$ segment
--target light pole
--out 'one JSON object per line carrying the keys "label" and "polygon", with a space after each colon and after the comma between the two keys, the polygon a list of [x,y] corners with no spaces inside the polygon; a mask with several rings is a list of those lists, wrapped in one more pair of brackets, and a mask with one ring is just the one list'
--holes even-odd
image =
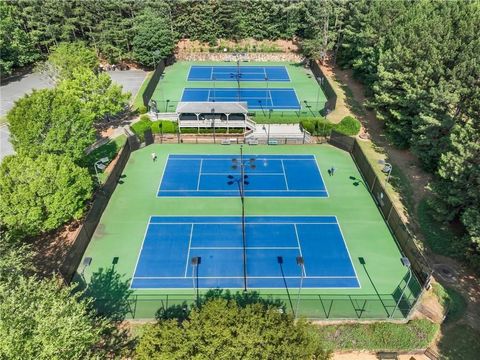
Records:
{"label": "light pole", "polygon": [[215,110],[213,107],[211,110],[212,119],[213,133],[214,145],[216,142],[216,138],[215,121]]}
{"label": "light pole", "polygon": [[245,160],[243,156],[243,145],[240,145],[240,160],[236,159],[232,159],[232,169],[235,170],[240,168],[240,177],[236,177],[232,175],[227,175],[229,180],[226,184],[231,185],[237,183],[241,200],[242,212],[241,220],[242,232],[243,258],[244,291],[247,292],[247,273],[246,250],[246,244],[245,221],[245,215],[244,186],[249,184],[248,180],[248,175],[245,174],[245,167],[247,166],[251,169],[255,169],[256,167],[254,158],[252,158]]}
{"label": "light pole", "polygon": [[400,303],[409,284],[412,277],[411,263],[407,257],[402,257],[401,260],[403,266],[408,268],[409,272],[409,277],[405,286],[402,291],[399,299],[395,306],[395,307],[390,316],[391,320],[392,318],[393,320],[394,314],[399,306]]}
{"label": "light pole", "polygon": [[385,160],[381,159],[379,161],[378,159],[378,164],[383,165],[382,172],[387,174],[387,177],[385,181],[385,185],[389,180],[393,167],[390,163],[385,162]]}
{"label": "light pole", "polygon": [[198,284],[198,266],[201,262],[201,257],[194,257],[191,259],[192,271],[192,277],[194,293],[196,300],[196,305],[198,306],[199,295]]}
{"label": "light pole", "polygon": [[295,314],[294,315],[296,319],[298,316],[298,311],[300,299],[300,295],[303,284],[303,280],[305,275],[304,262],[304,258],[301,256],[297,256],[296,258],[296,262],[297,264],[300,268],[301,273],[300,278],[300,285],[298,291],[296,306],[295,310]]}

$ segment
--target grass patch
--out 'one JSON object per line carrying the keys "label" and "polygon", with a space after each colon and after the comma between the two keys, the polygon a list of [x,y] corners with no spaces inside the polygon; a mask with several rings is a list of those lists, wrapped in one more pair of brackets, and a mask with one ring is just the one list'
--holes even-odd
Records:
{"label": "grass patch", "polygon": [[362,349],[370,351],[408,351],[427,348],[436,335],[440,326],[422,318],[421,320],[413,320],[405,324],[383,323],[361,324],[327,325],[319,327],[320,336],[322,337],[326,347],[332,350],[355,350]]}
{"label": "grass patch", "polygon": [[361,123],[355,118],[351,116],[345,116],[339,123],[334,125],[334,130],[345,135],[349,136],[353,136],[357,135],[360,131],[361,127]]}
{"label": "grass patch", "polygon": [[133,101],[133,110],[137,110],[144,106],[143,101],[143,94],[150,80],[153,75],[153,72],[149,72],[145,78],[140,88],[136,94]]}
{"label": "grass patch", "polygon": [[473,360],[478,359],[480,352],[480,333],[469,326],[464,324],[457,324],[444,330],[441,339],[438,345],[439,350],[441,354],[441,359],[448,360]]}
{"label": "grass patch", "polygon": [[417,210],[417,218],[426,242],[430,249],[436,253],[441,255],[453,257],[460,260],[463,260],[463,251],[458,247],[454,246],[460,240],[447,224],[443,224],[435,219],[432,214],[433,210],[430,206],[426,197],[420,201]]}
{"label": "grass patch", "polygon": [[444,288],[440,283],[435,283],[432,285],[434,294],[438,297],[440,304],[446,309],[447,313],[446,321],[450,322],[454,322],[458,320],[462,317],[466,310],[467,306],[467,302],[461,294],[455,290],[451,288]]}
{"label": "grass patch", "polygon": [[5,114],[4,116],[0,116],[0,125],[3,125],[7,123],[7,117]]}
{"label": "grass patch", "polygon": [[[95,173],[93,166],[95,162],[104,157],[108,157],[109,162],[114,159],[117,154],[124,145],[127,139],[126,135],[120,135],[101,146],[90,152],[84,160],[85,165],[94,175]],[[105,182],[108,177],[109,173],[98,170],[98,177],[101,184],[105,183]]]}

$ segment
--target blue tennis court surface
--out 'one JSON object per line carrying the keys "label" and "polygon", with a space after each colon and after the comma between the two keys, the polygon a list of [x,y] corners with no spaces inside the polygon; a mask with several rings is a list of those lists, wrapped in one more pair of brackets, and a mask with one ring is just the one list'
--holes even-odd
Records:
{"label": "blue tennis court surface", "polygon": [[[190,155],[170,154],[167,160],[157,195],[161,197],[226,197],[239,196],[238,181],[240,177],[239,155]],[[247,178],[244,188],[246,197],[329,197],[314,155],[244,155],[244,162],[248,161],[245,171]],[[232,167],[236,162],[237,168]]]}
{"label": "blue tennis court surface", "polygon": [[[195,286],[199,288],[243,288],[244,284],[243,252],[241,224],[241,217],[236,216],[212,217],[206,216],[190,217],[151,216],[132,280],[131,287],[135,289],[156,289],[191,288]],[[312,216],[305,217],[283,216],[246,216],[246,270],[247,287],[255,289],[272,288],[299,287],[301,279],[301,268],[296,261],[296,256],[302,256],[304,260],[304,269],[303,288],[356,288],[360,287],[349,253],[336,218],[332,216]],[[191,263],[192,257],[200,257],[199,264],[194,271]]]}
{"label": "blue tennis court surface", "polygon": [[241,81],[290,81],[289,75],[285,66],[239,66],[241,67],[233,66],[199,66],[195,65],[190,68],[188,76],[188,81],[237,81],[237,79]]}
{"label": "blue tennis court surface", "polygon": [[301,109],[301,107],[294,88],[273,88],[269,89],[255,88],[242,88],[238,89],[232,88],[185,88],[181,100],[183,102],[248,102],[248,109],[297,110]]}

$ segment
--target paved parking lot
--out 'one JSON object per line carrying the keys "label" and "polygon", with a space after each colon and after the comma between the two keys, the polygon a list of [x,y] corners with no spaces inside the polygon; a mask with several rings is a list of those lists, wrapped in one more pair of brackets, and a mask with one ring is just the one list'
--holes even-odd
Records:
{"label": "paved parking lot", "polygon": [[[13,106],[15,101],[34,89],[53,88],[53,83],[49,82],[45,77],[38,73],[29,73],[24,75],[13,77],[1,83],[0,88],[0,116],[5,116]],[[139,89],[144,80],[147,73],[142,70],[130,70],[120,71],[108,71],[114,82],[123,86],[123,90],[132,94],[132,100]],[[0,162],[5,156],[15,153],[9,141],[9,133],[8,126],[4,125],[0,127]]]}

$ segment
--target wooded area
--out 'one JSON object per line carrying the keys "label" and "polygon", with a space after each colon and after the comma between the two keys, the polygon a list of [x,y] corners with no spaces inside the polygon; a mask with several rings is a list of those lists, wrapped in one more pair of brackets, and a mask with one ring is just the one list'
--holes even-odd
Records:
{"label": "wooded area", "polygon": [[87,42],[103,57],[112,63],[132,59],[142,64],[151,66],[162,57],[171,54],[178,39],[187,38],[215,44],[219,38],[232,39],[254,38],[259,39],[280,39],[297,37],[316,40],[319,33],[327,35],[314,44],[311,54],[317,54],[319,45],[323,51],[332,50],[342,26],[349,4],[341,0],[311,1],[234,0],[230,1],[219,0],[199,1],[176,0],[159,2],[151,0],[143,1],[125,0],[19,0],[14,2],[0,2],[2,51],[1,69],[4,74],[15,68],[32,63],[44,57],[60,42],[82,40]]}
{"label": "wooded area", "polygon": [[432,185],[435,196],[429,201],[437,219],[449,222],[460,220],[465,232],[464,238],[451,247],[479,271],[480,269],[480,51],[480,1],[452,1],[445,2],[429,1],[359,1],[352,6],[343,32],[338,60],[343,66],[352,68],[355,75],[364,82],[371,95],[371,105],[377,112],[377,116],[385,122],[387,134],[396,146],[410,149],[420,160],[423,167],[437,177]]}

